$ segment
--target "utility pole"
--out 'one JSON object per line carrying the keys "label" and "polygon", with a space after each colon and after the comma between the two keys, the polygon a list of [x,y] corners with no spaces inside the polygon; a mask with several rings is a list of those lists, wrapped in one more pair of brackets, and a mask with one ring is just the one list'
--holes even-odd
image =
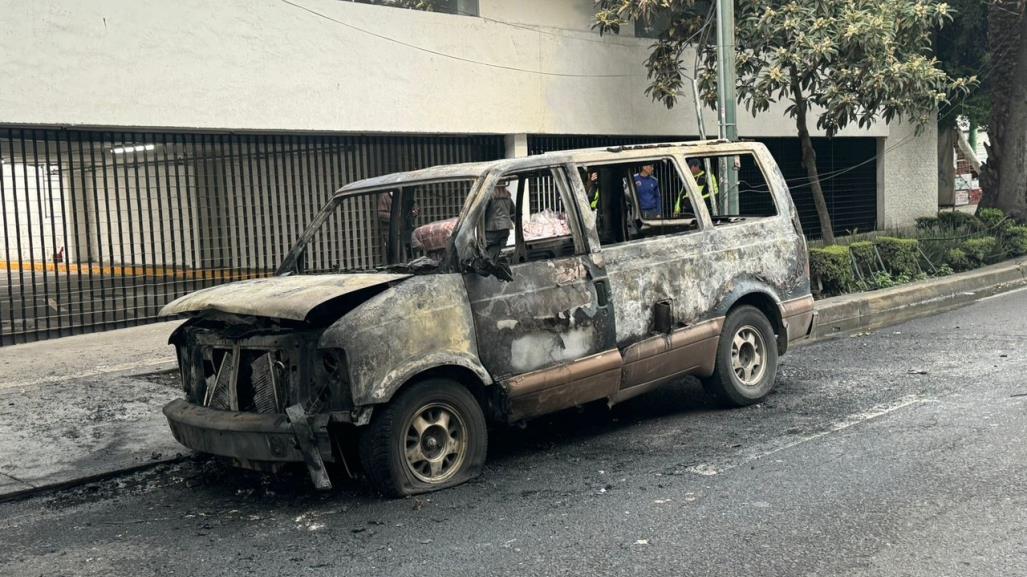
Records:
{"label": "utility pole", "polygon": [[[734,0],[716,0],[717,28],[718,100],[719,138],[736,141],[738,137],[736,117],[737,113],[735,55],[735,33]],[[729,163],[727,159],[722,159],[719,173],[722,177],[720,200],[723,214],[738,214],[738,180],[737,169],[733,162]]]}

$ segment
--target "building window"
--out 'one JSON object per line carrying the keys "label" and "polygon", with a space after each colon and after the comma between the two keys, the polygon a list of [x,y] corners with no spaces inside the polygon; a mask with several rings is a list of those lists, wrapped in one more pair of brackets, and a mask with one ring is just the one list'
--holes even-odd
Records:
{"label": "building window", "polygon": [[479,16],[478,0],[343,0],[376,5],[452,14],[471,16]]}

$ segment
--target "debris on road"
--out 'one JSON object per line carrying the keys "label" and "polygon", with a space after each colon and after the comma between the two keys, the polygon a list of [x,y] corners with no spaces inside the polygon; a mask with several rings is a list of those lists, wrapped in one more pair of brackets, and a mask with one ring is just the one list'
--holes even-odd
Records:
{"label": "debris on road", "polygon": [[713,466],[708,464],[703,463],[685,469],[694,473],[705,476],[710,476],[717,475],[719,471]]}

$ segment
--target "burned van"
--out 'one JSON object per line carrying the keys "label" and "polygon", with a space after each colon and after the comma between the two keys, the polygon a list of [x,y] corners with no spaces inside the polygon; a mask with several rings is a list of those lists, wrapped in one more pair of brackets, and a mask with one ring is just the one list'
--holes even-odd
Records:
{"label": "burned van", "polygon": [[192,317],[173,333],[185,395],[163,408],[176,440],[197,451],[228,457],[243,466],[271,471],[288,462],[305,462],[317,487],[331,487],[326,462],[343,471],[361,470],[384,494],[408,495],[455,485],[478,475],[485,460],[489,422],[513,423],[598,400],[613,405],[689,374],[701,379],[709,393],[725,405],[742,406],[764,399],[774,386],[778,360],[793,341],[809,334],[814,318],[805,241],[784,180],[768,150],[760,144],[703,141],[568,151],[481,163],[443,166],[361,180],[342,187],[314,219],[272,277],[240,281],[198,291],[169,303],[160,314]]}

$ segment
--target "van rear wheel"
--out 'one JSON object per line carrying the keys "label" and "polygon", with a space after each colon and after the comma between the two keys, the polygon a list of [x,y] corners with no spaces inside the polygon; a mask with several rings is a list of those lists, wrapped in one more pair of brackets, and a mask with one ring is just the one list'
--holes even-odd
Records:
{"label": "van rear wheel", "polygon": [[384,494],[392,496],[404,496],[427,492],[460,484],[480,474],[487,451],[487,429],[483,413],[476,399],[463,385],[446,379],[431,379],[413,385],[399,394],[387,405],[377,410],[370,423],[360,434],[360,456],[366,475],[373,486]]}
{"label": "van rear wheel", "polygon": [[775,383],[778,357],[775,334],[772,325],[762,311],[752,306],[744,305],[730,312],[726,320],[719,340],[714,373],[703,381],[704,389],[720,403],[729,406],[746,406],[762,400],[772,389]]}

